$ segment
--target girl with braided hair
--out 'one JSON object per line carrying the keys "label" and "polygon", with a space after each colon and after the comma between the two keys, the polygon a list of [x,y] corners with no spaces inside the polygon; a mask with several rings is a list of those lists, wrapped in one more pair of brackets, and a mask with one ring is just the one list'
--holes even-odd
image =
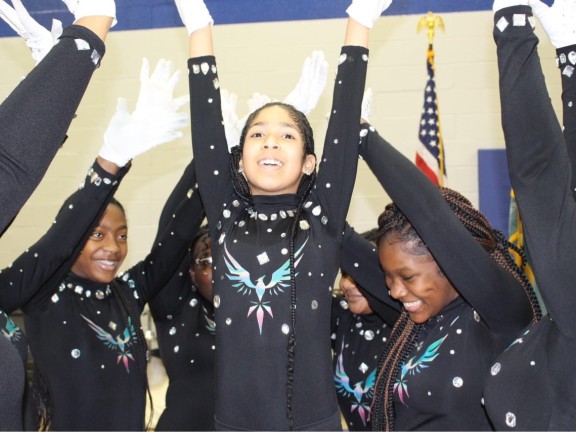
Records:
{"label": "girl with braided hair", "polygon": [[[468,200],[455,191],[434,186],[417,167],[389,144],[370,125],[364,124],[361,130],[361,153],[392,200],[379,218],[378,248],[365,243],[351,230],[346,231],[342,267],[366,289],[380,285],[381,292],[372,290],[372,294],[401,311],[380,359],[373,400],[371,419],[373,430],[490,430],[491,426],[481,402],[484,378],[493,360],[525,326],[539,318],[540,312],[532,287],[507,250],[512,246],[501,233],[492,228],[483,214],[474,208]],[[382,281],[389,288],[387,300]]]}
{"label": "girl with braided hair", "polygon": [[238,147],[229,154],[222,120],[220,86],[212,44],[211,17],[202,0],[175,0],[189,35],[190,50],[189,69],[193,150],[197,163],[199,187],[211,232],[214,267],[214,299],[216,323],[216,392],[215,429],[272,430],[339,430],[341,425],[333,377],[330,332],[331,290],[338,271],[342,234],[356,175],[358,154],[357,135],[368,57],[368,30],[392,0],[354,0],[348,9],[349,19],[334,89],[333,104],[324,147],[322,168],[316,178],[313,134],[305,115],[286,103],[267,104],[249,116]]}
{"label": "girl with braided hair", "polygon": [[[511,179],[537,284],[548,312],[538,323],[527,328],[493,363],[485,383],[484,398],[488,415],[497,430],[574,430],[576,426],[576,379],[572,368],[576,352],[574,316],[576,268],[575,264],[576,210],[571,179],[574,175],[573,154],[576,143],[576,74],[576,2],[572,0],[556,0],[551,8],[539,0],[519,1],[494,1],[494,35],[497,51],[503,129]],[[548,94],[538,52],[538,40],[533,28],[538,21],[556,49],[562,84],[563,132]]]}

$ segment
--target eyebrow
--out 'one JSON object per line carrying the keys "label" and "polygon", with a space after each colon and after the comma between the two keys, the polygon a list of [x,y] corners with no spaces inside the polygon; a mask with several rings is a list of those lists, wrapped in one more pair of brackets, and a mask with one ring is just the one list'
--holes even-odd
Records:
{"label": "eyebrow", "polygon": [[[277,124],[281,125],[280,126],[289,128],[293,129],[298,130],[298,128],[295,124],[282,122]],[[270,122],[265,122],[259,121],[261,122],[256,122],[251,125],[250,124],[250,128],[257,126],[266,126],[270,124]]]}

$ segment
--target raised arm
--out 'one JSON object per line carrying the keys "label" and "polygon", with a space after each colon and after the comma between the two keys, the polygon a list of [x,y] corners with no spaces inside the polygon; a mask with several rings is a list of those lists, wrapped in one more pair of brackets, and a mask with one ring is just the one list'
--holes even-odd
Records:
{"label": "raised arm", "polygon": [[385,281],[385,277],[379,263],[377,247],[354,231],[354,229],[347,225],[344,233],[340,265],[341,269],[347,274],[351,276],[354,280],[367,299],[373,311],[379,315],[388,325],[393,326],[397,319],[400,313],[401,307],[400,303],[394,300],[389,296]]}
{"label": "raised arm", "polygon": [[455,215],[435,185],[409,160],[394,148],[378,134],[374,128],[365,123],[362,132],[361,154],[390,197],[401,210],[416,230],[445,274],[460,294],[480,315],[494,332],[518,331],[528,324],[532,316],[530,304],[523,288],[510,272],[499,266],[480,245]]}
{"label": "raised arm", "polygon": [[[114,0],[76,0],[78,7],[75,24],[64,29],[59,41],[46,55],[40,63],[29,73],[0,105],[0,176],[3,182],[0,191],[0,232],[4,231],[40,182],[57,151],[63,143],[68,129],[94,71],[99,65],[105,50],[103,42],[113,22],[115,11]],[[24,7],[12,10],[12,17],[21,15]],[[2,11],[7,11],[7,4],[3,2]]]}
{"label": "raised arm", "polygon": [[187,31],[189,38],[189,51],[190,57],[188,61],[190,97],[190,107],[192,127],[192,144],[199,186],[208,221],[216,223],[222,210],[222,204],[228,195],[233,193],[232,183],[229,168],[230,157],[225,134],[221,106],[220,86],[212,42],[212,30],[213,20],[206,6],[202,0],[175,0],[178,11]]}
{"label": "raised arm", "polygon": [[349,17],[347,25],[332,96],[332,105],[319,172],[316,181],[316,193],[325,214],[330,222],[335,237],[341,239],[357,172],[359,119],[361,114],[361,105],[365,86],[368,58],[368,36],[370,29],[386,8],[391,4],[391,0],[354,0],[347,9]]}
{"label": "raised arm", "polygon": [[[169,315],[177,309],[185,296],[181,295],[190,288],[190,281],[188,270],[190,267],[190,257],[188,253],[185,253],[181,260],[180,264],[163,288],[150,300],[149,305],[151,311],[155,319]],[[196,179],[194,161],[192,161],[186,168],[183,174],[167,200],[160,215],[157,234],[153,244],[155,245],[161,243],[166,230],[170,229],[170,223],[175,218],[178,205],[187,198],[189,194],[193,192],[191,188],[196,184]],[[199,226],[204,217],[204,212],[200,211],[192,215],[193,219],[189,223],[195,226]],[[192,247],[191,243],[188,248]]]}
{"label": "raised arm", "polygon": [[146,60],[141,71],[141,86],[136,108],[132,113],[128,112],[126,100],[120,97],[117,110],[104,134],[103,144],[99,152],[97,161],[90,170],[83,186],[66,201],[55,222],[44,237],[20,257],[10,268],[3,271],[0,276],[6,283],[0,285],[5,288],[0,295],[0,306],[9,311],[21,306],[37,293],[34,303],[48,301],[61,281],[65,277],[100,219],[132,159],[158,145],[172,140],[182,134],[178,129],[185,125],[187,116],[176,111],[186,102],[173,97],[174,76],[169,63],[160,61],[150,77]]}
{"label": "raised arm", "polygon": [[[530,24],[532,11],[529,6],[515,6],[496,10],[494,18],[494,36],[497,48],[502,119],[511,181],[524,226],[525,237],[537,283],[549,313],[563,333],[570,337],[576,336],[570,305],[576,301],[576,293],[572,281],[576,279],[576,267],[573,260],[576,255],[576,205],[571,187],[572,172],[563,134],[548,94],[537,48],[538,40]],[[576,21],[566,14],[567,21],[561,21],[563,14],[557,14],[559,20],[544,30],[567,30],[565,35],[548,33],[560,54],[570,58],[576,50]],[[574,2],[555,0],[554,7],[560,10]],[[573,81],[566,89],[573,89],[576,78],[573,74],[567,78]],[[512,22],[524,22],[524,25],[511,25]]]}

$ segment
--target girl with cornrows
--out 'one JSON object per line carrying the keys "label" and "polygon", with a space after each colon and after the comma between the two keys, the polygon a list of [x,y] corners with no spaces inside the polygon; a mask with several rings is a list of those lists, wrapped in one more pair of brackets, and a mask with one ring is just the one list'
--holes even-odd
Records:
{"label": "girl with cornrows", "polygon": [[[494,1],[494,34],[497,50],[502,119],[511,182],[523,223],[525,237],[538,287],[548,311],[547,315],[536,324],[527,328],[491,366],[484,389],[486,409],[494,427],[499,430],[574,430],[576,426],[576,377],[573,370],[576,352],[574,316],[576,268],[575,262],[576,210],[571,183],[573,172],[566,146],[573,149],[576,142],[576,74],[576,2],[572,0],[556,0],[552,7],[535,0],[523,1]],[[538,39],[534,32],[535,15],[556,50],[562,85],[563,133],[548,93],[538,54]]]}
{"label": "girl with cornrows", "polygon": [[361,129],[361,154],[393,201],[379,217],[378,248],[364,243],[351,230],[347,231],[344,247],[342,267],[366,289],[377,286],[380,279],[381,292],[371,292],[386,302],[384,280],[390,297],[387,301],[401,310],[379,362],[371,416],[372,430],[490,430],[491,426],[481,403],[484,377],[492,362],[525,326],[539,318],[540,312],[533,290],[520,268],[516,266],[508,250],[512,246],[501,233],[492,228],[482,213],[475,209],[467,199],[453,190],[437,187],[410,161],[388,143],[367,123]]}
{"label": "girl with cornrows", "polygon": [[191,215],[202,210],[197,193],[183,203],[176,213],[172,224],[144,261],[134,266],[120,277],[115,277],[127,253],[127,223],[123,208],[112,197],[129,168],[131,159],[160,144],[171,141],[178,136],[187,119],[187,115],[176,112],[187,100],[172,97],[178,76],[169,63],[161,59],[151,76],[147,60],[143,64],[140,76],[141,86],[135,111],[128,114],[125,100],[119,100],[117,111],[104,134],[104,141],[97,158],[79,189],[67,199],[47,233],[0,274],[1,284],[10,288],[15,308],[21,306],[24,313],[26,333],[34,360],[33,388],[42,416],[40,428],[56,430],[140,430],[144,428],[146,392],[146,346],[141,333],[140,314],[145,303],[170,277],[198,228],[190,225]]}
{"label": "girl with cornrows", "polygon": [[279,103],[268,104],[250,115],[242,132],[239,145],[228,153],[222,120],[219,84],[211,37],[212,18],[201,0],[175,0],[190,37],[189,70],[193,144],[200,190],[206,211],[212,239],[215,314],[216,318],[216,392],[215,429],[280,430],[339,430],[341,426],[333,378],[330,339],[331,290],[338,270],[342,235],[357,168],[357,134],[368,59],[367,45],[369,29],[391,1],[355,0],[348,9],[349,19],[335,84],[332,112],[325,143],[322,167],[317,179],[312,130],[305,116],[290,105]]}

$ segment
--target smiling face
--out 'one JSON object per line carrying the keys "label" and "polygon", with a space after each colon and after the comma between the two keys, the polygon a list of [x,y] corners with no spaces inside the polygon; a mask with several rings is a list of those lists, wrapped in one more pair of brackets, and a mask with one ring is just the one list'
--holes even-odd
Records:
{"label": "smiling face", "polygon": [[422,254],[415,254],[409,243],[388,239],[380,240],[379,249],[379,258],[381,266],[385,273],[386,284],[390,291],[391,297],[401,302],[413,323],[423,323],[435,316],[446,306],[460,295],[457,292],[444,275],[430,253]]}
{"label": "smiling face", "polygon": [[81,253],[73,265],[71,271],[78,276],[97,282],[108,283],[115,277],[127,254],[128,249],[127,240],[127,224],[125,215],[122,209],[116,205],[109,204],[100,221],[97,227],[94,228]]}
{"label": "smiling face", "polygon": [[348,304],[350,310],[353,314],[360,315],[369,314],[373,312],[369,305],[367,300],[359,289],[355,281],[350,276],[343,274],[339,282],[339,286]]}
{"label": "smiling face", "polygon": [[247,127],[240,164],[250,188],[252,195],[272,195],[297,192],[301,177],[306,173],[311,173],[315,167],[315,157],[304,153],[304,141],[301,131],[289,112],[281,106],[273,105],[261,110]]}

